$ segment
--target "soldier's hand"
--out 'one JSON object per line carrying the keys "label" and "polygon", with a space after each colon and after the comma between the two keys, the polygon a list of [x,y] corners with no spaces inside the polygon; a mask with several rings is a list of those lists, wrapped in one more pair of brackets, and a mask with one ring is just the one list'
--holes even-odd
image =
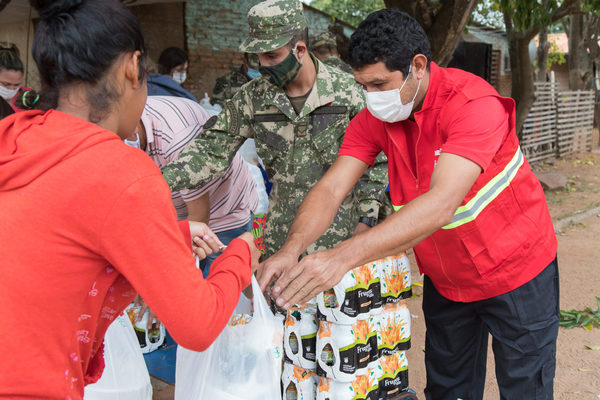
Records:
{"label": "soldier's hand", "polygon": [[[284,271],[288,269],[293,269],[298,263],[298,256],[281,250],[260,264],[259,270],[257,272],[257,279],[262,291],[264,292],[269,283],[273,280],[281,276]],[[272,295],[276,296],[280,293],[273,291]]]}
{"label": "soldier's hand", "polygon": [[[305,257],[293,268],[287,268],[281,275],[275,284],[273,292],[274,297],[278,306],[288,310],[293,304],[304,304],[316,296],[320,292],[330,289],[340,282],[345,272],[346,272],[341,264],[335,261],[331,254],[332,250],[326,250],[309,255]],[[276,295],[275,289],[280,288],[280,295]]]}

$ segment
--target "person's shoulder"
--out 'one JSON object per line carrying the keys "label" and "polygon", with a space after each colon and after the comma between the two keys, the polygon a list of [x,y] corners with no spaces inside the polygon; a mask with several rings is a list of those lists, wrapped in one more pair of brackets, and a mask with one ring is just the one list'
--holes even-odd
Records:
{"label": "person's shoulder", "polygon": [[262,100],[267,94],[272,94],[272,92],[279,89],[279,88],[272,84],[267,76],[261,76],[247,82],[240,87],[235,96],[238,96],[238,98],[242,98],[251,99],[258,101]]}
{"label": "person's shoulder", "polygon": [[376,118],[369,112],[367,108],[365,108],[360,111],[357,114],[350,122],[350,124],[353,128],[362,129],[367,127],[372,128],[383,128],[384,122]]}
{"label": "person's shoulder", "polygon": [[353,75],[346,72],[331,64],[323,62],[320,62],[320,66],[325,69],[332,79],[339,82],[350,83],[355,86],[357,86]]}
{"label": "person's shoulder", "polygon": [[160,170],[154,162],[143,150],[134,148],[122,143],[115,143],[111,146],[113,155],[112,158],[113,172],[118,174],[121,184],[125,185],[129,185],[140,179],[151,177],[157,177],[162,178]]}
{"label": "person's shoulder", "polygon": [[149,106],[158,106],[162,105],[167,107],[176,108],[185,106],[186,107],[191,107],[193,108],[200,107],[199,103],[187,98],[174,96],[156,95],[148,95],[146,105]]}

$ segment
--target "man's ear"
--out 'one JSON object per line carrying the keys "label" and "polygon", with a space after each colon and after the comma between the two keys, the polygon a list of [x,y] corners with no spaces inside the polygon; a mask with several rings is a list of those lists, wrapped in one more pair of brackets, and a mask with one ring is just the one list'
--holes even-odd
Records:
{"label": "man's ear", "polygon": [[416,79],[422,79],[425,77],[427,70],[427,61],[428,61],[426,56],[422,54],[417,54],[413,59],[412,61],[413,65],[412,72],[414,75]]}
{"label": "man's ear", "polygon": [[302,53],[302,57],[303,59],[304,55],[308,53],[308,50],[306,44],[303,40],[298,40],[296,46],[296,55],[297,55],[299,59],[301,59],[299,55],[297,54]]}

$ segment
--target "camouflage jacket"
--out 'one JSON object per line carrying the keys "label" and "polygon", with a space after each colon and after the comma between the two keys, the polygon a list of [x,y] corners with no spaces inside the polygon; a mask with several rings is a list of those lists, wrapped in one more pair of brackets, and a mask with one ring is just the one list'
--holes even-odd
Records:
{"label": "camouflage jacket", "polygon": [[338,57],[334,56],[330,56],[325,58],[321,61],[326,64],[337,68],[341,70],[350,74],[353,74],[352,68],[342,60]]}
{"label": "camouflage jacket", "polygon": [[[281,247],[285,240],[288,230],[300,204],[308,192],[324,174],[336,159],[348,123],[365,105],[363,92],[349,75],[319,62],[313,57],[317,70],[316,80],[301,112],[297,115],[283,89],[271,84],[267,77],[256,78],[241,88],[232,100],[226,102],[223,112],[206,123],[204,132],[184,149],[179,158],[163,168],[163,175],[173,191],[201,185],[224,172],[236,151],[247,138],[254,138],[258,154],[262,159],[273,186],[269,199],[269,207],[264,235],[267,256],[271,255]],[[374,166],[367,173],[370,178],[362,180],[344,200],[332,224],[325,234],[308,248],[309,253],[333,247],[341,241],[351,236],[360,216],[377,217],[379,206],[388,183],[387,160],[381,153]]]}
{"label": "camouflage jacket", "polygon": [[222,107],[224,107],[225,102],[233,97],[238,90],[246,83],[251,80],[242,71],[241,67],[233,67],[231,71],[217,79],[213,91],[213,95],[211,99],[213,104],[218,104]]}

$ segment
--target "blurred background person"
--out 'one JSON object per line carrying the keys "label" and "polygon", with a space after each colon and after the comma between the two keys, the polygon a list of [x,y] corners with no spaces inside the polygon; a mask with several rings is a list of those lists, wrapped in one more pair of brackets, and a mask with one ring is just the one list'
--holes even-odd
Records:
{"label": "blurred background person", "polygon": [[326,31],[315,36],[311,42],[311,51],[318,59],[324,63],[337,68],[345,72],[352,74],[352,68],[341,59],[337,47],[335,35],[331,32]]}
{"label": "blurred background person", "polygon": [[242,65],[232,67],[231,71],[217,79],[213,91],[213,95],[211,99],[212,104],[217,104],[223,108],[226,100],[233,98],[234,94],[245,84],[255,78],[261,76],[261,73],[258,71],[259,67],[259,62],[257,54],[244,53]]}
{"label": "blurred background person", "polygon": [[171,96],[187,98],[194,101],[198,102],[197,98],[181,86],[187,78],[187,72],[189,64],[189,58],[183,49],[175,47],[168,47],[160,54],[157,65],[158,73],[149,74],[147,78],[148,88],[148,96]]}
{"label": "blurred background person", "polygon": [[23,87],[24,67],[22,61],[19,56],[19,52],[17,46],[13,46],[0,48],[0,97],[8,103],[16,113],[30,108],[26,106],[23,109],[22,102],[20,108],[17,99],[23,95],[23,92],[31,90],[30,88]]}

